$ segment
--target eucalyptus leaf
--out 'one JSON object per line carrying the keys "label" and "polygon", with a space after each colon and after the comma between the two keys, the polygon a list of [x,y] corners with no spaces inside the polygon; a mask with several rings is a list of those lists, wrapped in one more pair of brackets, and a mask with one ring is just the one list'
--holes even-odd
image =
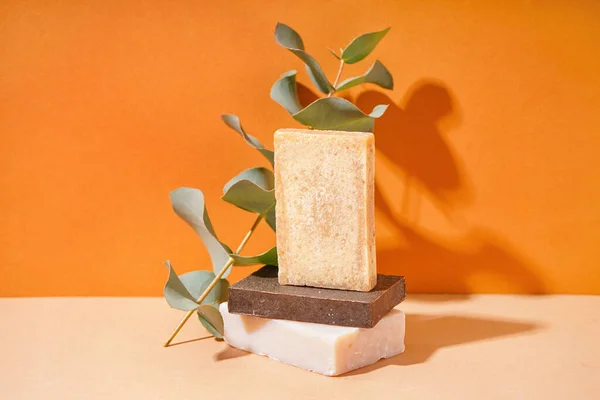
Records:
{"label": "eucalyptus leaf", "polygon": [[363,34],[352,40],[352,41],[343,51],[341,57],[346,64],[353,64],[362,60],[370,54],[375,48],[381,39],[386,35],[390,29],[389,27],[380,31]]}
{"label": "eucalyptus leaf", "polygon": [[245,170],[240,173],[225,184],[223,191],[225,193],[236,183],[245,180],[247,180],[255,184],[260,187],[264,190],[274,190],[274,176],[272,171],[266,168],[262,167],[257,167]]}
{"label": "eucalyptus leaf", "polygon": [[287,25],[280,23],[278,23],[275,30],[275,41],[281,46],[287,49],[297,56],[305,63],[309,76],[315,85],[322,93],[327,94],[333,90],[333,87],[327,78],[320,65],[312,56],[305,52],[304,44],[299,34]]}
{"label": "eucalyptus leaf", "polygon": [[[333,85],[328,82],[327,86],[323,86],[323,78],[327,79],[321,69],[316,70],[312,68],[306,63],[305,68],[306,72],[314,86],[322,93],[327,94],[333,91]],[[321,71],[317,72],[314,71]],[[327,90],[327,92],[324,91]]]}
{"label": "eucalyptus leaf", "polygon": [[274,231],[276,231],[276,213],[275,215],[276,209],[276,205],[275,205],[264,214],[264,218],[267,223],[273,230]]}
{"label": "eucalyptus leaf", "polygon": [[293,114],[301,110],[302,108],[298,98],[296,83],[296,72],[294,69],[283,74],[273,85],[270,92],[270,97],[284,108],[291,114]]}
{"label": "eucalyptus leaf", "polygon": [[377,105],[369,115],[365,114],[353,104],[345,99],[333,97],[323,98],[317,100],[299,112],[293,115],[293,118],[299,122],[314,129],[369,132],[373,130],[375,118],[379,118],[387,109],[387,105]]}
{"label": "eucalyptus leaf", "polygon": [[225,185],[222,199],[244,210],[259,214],[262,214],[272,208],[275,202],[273,173],[269,170],[265,168],[254,168],[244,171],[232,179]]}
{"label": "eucalyptus leaf", "polygon": [[198,307],[197,314],[202,325],[212,334],[217,338],[222,339],[224,332],[224,324],[222,316],[217,308],[211,305],[207,304],[203,304]]}
{"label": "eucalyptus leaf", "polygon": [[[213,228],[207,212],[203,192],[197,189],[183,187],[172,191],[170,195],[172,206],[177,215],[190,225],[200,237],[208,251],[211,259],[214,273],[217,274],[229,260],[229,253],[231,253],[231,249],[219,241]],[[223,276],[224,278],[230,272],[226,272]]]}
{"label": "eucalyptus leaf", "polygon": [[274,247],[261,254],[254,256],[241,256],[233,254],[231,256],[234,260],[234,266],[249,266],[259,264],[274,265],[278,265],[277,253],[277,249],[278,248]]}
{"label": "eucalyptus leaf", "polygon": [[275,202],[274,191],[266,191],[249,181],[244,180],[236,183],[222,196],[223,200],[232,204],[244,210],[259,214],[264,213],[272,207]]}
{"label": "eucalyptus leaf", "polygon": [[196,309],[198,306],[193,295],[189,293],[189,292],[172,267],[170,261],[166,261],[165,264],[169,271],[168,279],[164,287],[164,296],[167,302],[171,307],[179,310],[188,311]]}
{"label": "eucalyptus leaf", "polygon": [[370,116],[373,118],[378,118],[382,116],[385,112],[389,106],[386,104],[383,105],[378,105],[374,107],[372,111],[369,115]]}
{"label": "eucalyptus leaf", "polygon": [[244,171],[232,179],[225,185],[222,199],[242,209],[258,214],[263,214],[264,219],[275,232],[275,207],[274,184],[274,177],[272,172],[265,168],[253,168]]}
{"label": "eucalyptus leaf", "polygon": [[[214,279],[216,275],[210,271],[199,270],[186,273],[178,277],[189,293],[194,299],[198,299]],[[210,292],[207,297],[203,300],[201,304],[205,304],[218,305],[222,302],[227,301],[229,285],[228,281],[224,279],[220,279]]]}
{"label": "eucalyptus leaf", "polygon": [[274,155],[273,151],[265,149],[263,145],[253,136],[246,133],[243,128],[239,119],[239,117],[233,114],[225,114],[221,116],[224,123],[237,132],[243,137],[247,144],[256,149],[269,161],[271,165],[274,165]]}
{"label": "eucalyptus leaf", "polygon": [[391,74],[379,60],[376,60],[366,73],[362,76],[349,78],[343,81],[336,87],[336,91],[344,90],[365,83],[372,83],[386,89],[393,89],[393,79]]}
{"label": "eucalyptus leaf", "polygon": [[227,301],[228,297],[230,284],[228,280],[222,278],[211,291],[205,299],[201,304],[211,304],[217,307],[220,304]]}

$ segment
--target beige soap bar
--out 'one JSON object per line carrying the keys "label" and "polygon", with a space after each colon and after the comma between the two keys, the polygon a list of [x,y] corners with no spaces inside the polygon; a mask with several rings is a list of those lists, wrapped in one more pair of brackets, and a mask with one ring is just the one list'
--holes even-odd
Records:
{"label": "beige soap bar", "polygon": [[375,253],[374,200],[374,137],[372,133],[306,130],[302,129],[283,129],[277,131],[274,138],[275,154],[275,178],[277,238],[279,267],[279,283],[283,285],[296,285],[362,291],[369,291],[375,286],[377,278]]}

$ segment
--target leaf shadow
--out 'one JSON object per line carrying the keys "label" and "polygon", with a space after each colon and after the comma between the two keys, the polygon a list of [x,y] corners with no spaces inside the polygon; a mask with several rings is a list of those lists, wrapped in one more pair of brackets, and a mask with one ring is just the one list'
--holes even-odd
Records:
{"label": "leaf shadow", "polygon": [[429,359],[440,349],[468,344],[475,342],[482,342],[508,336],[516,336],[536,330],[543,329],[541,325],[529,322],[482,318],[463,315],[434,315],[414,314],[406,316],[406,348],[405,352],[391,358],[382,360],[374,364],[348,373],[341,376],[346,377],[364,374],[390,365],[405,366],[425,363]]}
{"label": "leaf shadow", "polygon": [[361,93],[356,100],[356,105],[363,110],[372,110],[377,104],[389,104],[385,114],[377,120],[374,130],[377,152],[395,164],[404,173],[404,194],[401,199],[403,215],[406,219],[411,219],[408,210],[418,208],[418,202],[427,197],[447,218],[452,218],[454,211],[471,203],[474,199],[474,192],[463,162],[450,142],[450,131],[460,126],[462,119],[462,112],[453,92],[441,82],[430,79],[422,79],[411,85],[399,106],[386,94],[372,90]]}
{"label": "leaf shadow", "polygon": [[[533,271],[532,263],[507,241],[488,229],[481,227],[474,227],[458,240],[450,240],[434,236],[430,233],[399,220],[394,220],[393,223],[405,240],[405,244],[392,248],[378,250],[377,254],[379,267],[385,273],[407,275],[407,285],[418,288],[418,292],[433,293],[459,293],[464,295],[463,299],[467,299],[469,294],[474,292],[474,287],[476,283],[478,292],[496,292],[542,294],[546,292],[545,285]],[[456,300],[455,297],[435,296],[428,301],[441,301]]]}
{"label": "leaf shadow", "polygon": [[302,83],[297,82],[297,92],[299,101],[303,108],[307,106],[319,98],[319,96],[310,88]]}
{"label": "leaf shadow", "polygon": [[[314,91],[314,90],[298,81],[296,85],[298,98],[300,103],[303,108],[307,106],[321,97],[321,96]],[[347,92],[341,92],[335,96],[352,102],[352,96]],[[372,110],[367,111],[371,112]]]}
{"label": "leaf shadow", "polygon": [[[375,124],[375,137],[377,157],[388,161],[400,187],[392,188],[395,195],[390,195],[389,182],[384,186],[376,180],[375,191],[376,212],[386,220],[402,243],[386,248],[379,246],[377,251],[378,269],[383,273],[407,276],[407,289],[416,288],[411,292],[434,293],[461,293],[466,300],[474,290],[473,282],[477,281],[477,292],[546,293],[545,285],[534,271],[538,268],[504,237],[477,223],[466,223],[462,210],[476,200],[476,189],[469,178],[464,162],[452,144],[450,132],[461,126],[463,112],[453,91],[441,81],[427,78],[418,80],[410,86],[402,100],[397,103],[386,94],[373,90],[360,93],[354,103],[362,110],[370,110],[377,104],[389,104],[387,111]],[[421,222],[422,202],[429,202],[443,217],[449,226],[460,229],[460,237],[445,237],[429,230]],[[436,297],[430,301],[446,301],[457,298]]]}

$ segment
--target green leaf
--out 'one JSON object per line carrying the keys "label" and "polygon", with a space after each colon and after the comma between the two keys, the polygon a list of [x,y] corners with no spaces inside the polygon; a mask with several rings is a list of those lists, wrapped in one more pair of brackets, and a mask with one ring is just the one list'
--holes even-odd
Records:
{"label": "green leaf", "polygon": [[164,288],[164,296],[167,302],[171,307],[179,310],[188,311],[196,309],[198,306],[194,298],[189,292],[172,267],[170,261],[166,261],[165,264],[169,271],[169,276]]}
{"label": "green leaf", "polygon": [[345,99],[334,97],[322,98],[317,100],[299,112],[292,116],[299,122],[314,129],[369,132],[373,130],[375,118],[379,118],[385,112],[387,105],[377,105],[370,114],[366,115],[354,105]]}
{"label": "green leaf", "polygon": [[203,304],[210,304],[214,306],[218,307],[218,305],[228,300],[228,296],[230,284],[227,279],[220,279],[216,286],[214,287],[202,303]]}
{"label": "green leaf", "polygon": [[393,79],[391,74],[380,61],[376,60],[374,64],[370,68],[363,76],[349,78],[340,83],[336,88],[336,91],[344,90],[365,83],[373,83],[385,89],[393,89]]}
{"label": "green leaf", "polygon": [[265,168],[253,168],[244,171],[232,179],[225,185],[222,199],[242,209],[258,214],[264,214],[264,219],[275,232],[276,227],[275,222],[275,208],[274,183],[273,173],[269,170]]}
{"label": "green leaf", "polygon": [[[177,215],[190,225],[200,237],[208,251],[210,256],[214,272],[218,273],[228,261],[231,250],[225,245],[219,241],[213,228],[205,206],[204,194],[198,189],[188,188],[184,187],[175,190],[170,193],[170,197],[173,208]],[[223,277],[227,276],[229,272],[226,272]]]}
{"label": "green leaf", "polygon": [[[215,274],[210,271],[199,270],[186,273],[178,277],[189,293],[194,299],[198,299],[201,295],[215,278]],[[207,297],[203,300],[202,304],[209,304],[218,306],[222,302],[227,301],[229,285],[228,281],[224,279],[220,279],[210,292]]]}
{"label": "green leaf", "polygon": [[241,256],[233,254],[231,256],[234,260],[234,266],[249,266],[259,264],[278,265],[277,256],[277,249],[278,248],[274,247],[261,254],[254,256]]}
{"label": "green leaf", "polygon": [[247,144],[256,149],[269,161],[271,165],[274,165],[274,155],[273,151],[265,149],[263,145],[256,138],[251,135],[247,134],[244,130],[239,119],[239,117],[233,114],[225,114],[221,116],[224,123],[237,132],[243,137]]}
{"label": "green leaf", "polygon": [[244,180],[234,184],[222,197],[223,200],[236,206],[244,210],[259,214],[266,212],[274,204],[275,200],[274,192],[264,190],[252,182]]}
{"label": "green leaf", "polygon": [[[311,81],[316,88],[322,93],[327,94],[333,91],[333,85],[328,82],[327,86],[324,86],[323,79],[327,79],[325,76],[323,71],[319,68],[318,70],[312,69],[309,65],[305,65],[305,69]],[[314,63],[317,61],[313,59]],[[314,71],[321,71],[319,73]]]}
{"label": "green leaf", "polygon": [[272,171],[266,168],[262,167],[258,167],[249,169],[243,171],[239,174],[226,183],[222,192],[226,193],[235,183],[246,180],[251,182],[258,186],[264,190],[274,190],[274,176]]}
{"label": "green leaf", "polygon": [[373,118],[378,118],[382,116],[385,112],[387,110],[388,106],[387,104],[383,105],[378,105],[374,107],[372,111],[369,115],[370,116]]}
{"label": "green leaf", "polygon": [[341,57],[346,64],[353,64],[360,61],[369,55],[374,49],[382,38],[386,35],[390,29],[389,27],[381,31],[374,32],[363,34],[352,40],[352,41],[343,51]]}
{"label": "green leaf", "polygon": [[315,85],[322,93],[327,94],[333,90],[333,87],[326,76],[318,62],[304,50],[304,45],[300,35],[287,25],[278,23],[275,30],[275,41],[281,46],[287,49],[297,56],[305,63],[309,76]]}
{"label": "green leaf", "polygon": [[276,218],[275,214],[276,210],[276,205],[275,205],[265,213],[264,218],[267,223],[272,229],[274,231],[276,231]]}
{"label": "green leaf", "polygon": [[266,213],[275,203],[273,172],[265,168],[253,168],[244,171],[232,179],[225,185],[222,199],[240,208],[258,214]]}
{"label": "green leaf", "polygon": [[218,309],[211,305],[207,304],[203,304],[198,307],[197,314],[202,325],[212,334],[217,338],[222,339],[224,332],[224,324],[223,319]]}
{"label": "green leaf", "polygon": [[294,69],[283,74],[273,85],[270,92],[270,97],[284,108],[291,114],[293,114],[301,110],[302,108],[298,98],[296,83],[296,72]]}

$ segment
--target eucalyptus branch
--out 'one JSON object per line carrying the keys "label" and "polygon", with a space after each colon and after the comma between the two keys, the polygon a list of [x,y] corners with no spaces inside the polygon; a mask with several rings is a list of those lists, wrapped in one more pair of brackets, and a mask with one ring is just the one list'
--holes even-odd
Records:
{"label": "eucalyptus branch", "polygon": [[345,48],[340,49],[340,55],[329,48],[330,53],[340,61],[338,72],[334,82],[329,81],[319,63],[307,53],[300,35],[289,26],[278,23],[275,30],[275,39],[278,44],[291,52],[304,62],[309,78],[315,86],[326,97],[319,98],[306,106],[302,106],[299,100],[296,81],[296,70],[286,71],[273,85],[270,94],[271,98],[283,107],[292,117],[296,121],[310,129],[325,130],[372,132],[374,127],[375,120],[383,115],[387,105],[378,105],[370,113],[365,113],[354,104],[346,99],[333,95],[339,92],[366,83],[377,85],[385,89],[393,89],[393,77],[378,59],[365,74],[349,78],[341,81],[342,72],[345,64],[355,64],[368,57],[383,37],[387,34],[390,28],[363,34],[353,39]]}
{"label": "eucalyptus branch", "polygon": [[264,216],[264,214],[259,214],[255,220],[253,224],[245,236],[236,250],[235,254],[239,254],[243,249],[261,221],[263,220]]}
{"label": "eucalyptus branch", "polygon": [[[207,297],[210,292],[216,285],[225,273],[230,267],[234,262],[233,258],[229,258],[229,260],[222,269],[215,277],[199,298],[195,301],[199,304]],[[174,330],[167,341],[165,342],[164,347],[168,347],[172,341],[180,331],[188,320],[194,314],[196,310],[195,309],[188,311],[184,317],[179,323]]]}
{"label": "eucalyptus branch", "polygon": [[336,78],[335,79],[333,85],[333,90],[329,92],[328,96],[326,97],[331,97],[333,93],[337,92],[336,91],[336,88],[337,86],[343,70],[344,64],[345,64],[343,59],[340,58],[340,63]]}
{"label": "eucalyptus branch", "polygon": [[[242,171],[225,184],[222,200],[239,208],[257,215],[255,222],[242,240],[235,252],[219,240],[210,220],[202,190],[182,187],[170,193],[172,207],[176,214],[192,227],[210,254],[213,271],[194,271],[178,276],[168,261],[169,276],[164,288],[165,300],[173,308],[187,312],[164,345],[168,347],[193,313],[197,312],[201,323],[217,337],[221,337],[225,328],[217,306],[227,299],[227,274],[233,266],[267,265],[278,265],[277,248],[273,247],[262,254],[247,256],[239,255],[263,218],[272,229],[276,230],[274,183],[273,171],[263,167],[257,167]],[[330,50],[333,55],[341,61],[333,84],[329,81],[319,63],[306,51],[300,35],[287,25],[278,23],[275,30],[275,41],[300,59],[306,66],[309,77],[319,91],[325,95],[304,107],[299,102],[295,70],[286,71],[271,87],[270,97],[288,111],[293,119],[311,129],[371,132],[375,122],[385,111],[387,105],[377,105],[368,115],[346,99],[332,96],[336,93],[364,83],[374,84],[386,89],[393,89],[393,80],[390,73],[380,61],[376,60],[365,74],[340,81],[345,64],[355,64],[368,56],[390,29],[359,35],[337,54]],[[245,131],[238,117],[232,114],[226,114],[221,117],[225,124],[238,133],[249,146],[255,149],[274,167],[274,152],[265,148],[259,140]]]}
{"label": "eucalyptus branch", "polygon": [[[227,262],[196,301],[196,303],[201,304],[227,271],[234,263],[234,259],[230,257]],[[246,234],[234,254],[239,254],[243,249],[261,221],[262,221],[264,216],[263,214],[259,214],[250,229]],[[195,311],[195,309],[187,312],[184,317],[176,327],[164,345],[164,347],[168,347],[172,341],[180,331]]]}

